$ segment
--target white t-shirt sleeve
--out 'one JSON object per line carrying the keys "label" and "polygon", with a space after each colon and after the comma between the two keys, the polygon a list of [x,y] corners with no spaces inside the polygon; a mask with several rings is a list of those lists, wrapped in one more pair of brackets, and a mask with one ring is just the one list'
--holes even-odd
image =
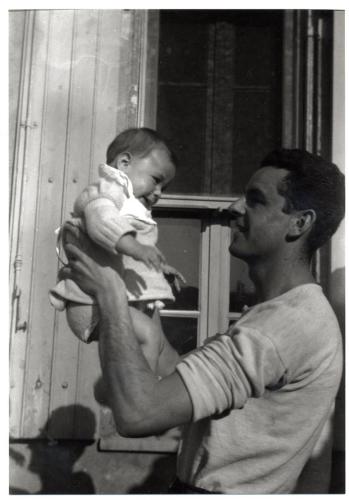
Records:
{"label": "white t-shirt sleeve", "polygon": [[176,367],[184,382],[191,398],[193,406],[193,420],[196,421],[209,416],[218,415],[227,410],[242,408],[249,397],[259,398],[264,392],[266,387],[270,389],[281,386],[285,377],[286,370],[272,341],[256,330],[244,327],[234,327],[225,334],[219,334],[209,340],[207,344],[186,356]]}

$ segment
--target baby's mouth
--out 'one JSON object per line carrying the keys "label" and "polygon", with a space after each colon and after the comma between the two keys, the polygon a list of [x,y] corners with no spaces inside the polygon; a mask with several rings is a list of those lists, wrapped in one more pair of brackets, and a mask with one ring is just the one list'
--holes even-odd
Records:
{"label": "baby's mouth", "polygon": [[151,209],[154,204],[154,202],[152,200],[145,197],[141,197],[140,200],[143,205],[149,210]]}
{"label": "baby's mouth", "polygon": [[146,205],[148,209],[150,209],[158,202],[159,198],[160,197],[155,196],[151,196],[153,197],[145,198],[146,202]]}

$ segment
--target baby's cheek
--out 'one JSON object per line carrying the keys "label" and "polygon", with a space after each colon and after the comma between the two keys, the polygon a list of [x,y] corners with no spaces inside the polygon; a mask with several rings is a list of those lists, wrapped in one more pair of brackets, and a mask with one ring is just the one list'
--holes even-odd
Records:
{"label": "baby's cheek", "polygon": [[135,184],[134,182],[133,190],[134,188],[134,195],[137,197],[139,197],[147,193],[147,184],[146,182],[142,180],[138,180]]}

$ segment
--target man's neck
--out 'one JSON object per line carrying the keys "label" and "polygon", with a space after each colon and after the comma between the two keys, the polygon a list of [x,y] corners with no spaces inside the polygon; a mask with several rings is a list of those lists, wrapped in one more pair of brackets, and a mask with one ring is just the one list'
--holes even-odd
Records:
{"label": "man's neck", "polygon": [[291,258],[289,259],[281,259],[268,262],[259,262],[249,263],[249,275],[256,288],[258,300],[260,302],[266,301],[278,296],[298,286],[309,283],[314,283],[315,280],[311,272],[309,262],[305,260],[297,260],[296,262]]}

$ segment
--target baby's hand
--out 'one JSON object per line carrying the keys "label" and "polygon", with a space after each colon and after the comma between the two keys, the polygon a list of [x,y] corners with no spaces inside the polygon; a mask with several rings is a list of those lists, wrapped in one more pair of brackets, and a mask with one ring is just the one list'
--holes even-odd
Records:
{"label": "baby's hand", "polygon": [[133,255],[134,258],[143,262],[150,268],[154,268],[158,271],[161,271],[163,265],[166,265],[166,260],[164,256],[161,251],[157,248],[149,245],[139,244],[138,246],[137,253]]}
{"label": "baby's hand", "polygon": [[186,281],[182,274],[176,269],[174,267],[167,264],[163,264],[161,267],[163,272],[165,275],[167,279],[175,288],[177,292],[180,292],[181,288],[181,283],[185,285]]}

